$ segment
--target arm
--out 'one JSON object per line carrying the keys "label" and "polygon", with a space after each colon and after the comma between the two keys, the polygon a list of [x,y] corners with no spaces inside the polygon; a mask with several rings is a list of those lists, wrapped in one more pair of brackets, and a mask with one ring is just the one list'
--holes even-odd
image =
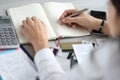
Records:
{"label": "arm", "polygon": [[57,61],[52,52],[49,48],[45,48],[37,52],[34,59],[38,70],[40,76],[40,80],[64,80],[60,78],[62,77],[60,76],[63,76],[64,72],[60,65]]}
{"label": "arm", "polygon": [[57,61],[50,49],[46,48],[44,49],[43,49],[38,52],[37,53],[35,57],[35,63],[36,63],[39,74],[40,80],[84,80],[84,77],[87,77],[88,75],[85,76],[83,73],[83,69],[82,71],[81,68],[78,66],[75,67],[75,68],[68,72],[64,72],[63,70]]}
{"label": "arm", "polygon": [[99,72],[98,72],[95,70],[94,70],[96,66],[92,66],[94,65],[90,63],[92,62],[86,63],[88,64],[81,67],[77,67],[71,71],[67,73],[65,73],[57,61],[51,50],[50,51],[47,37],[47,31],[45,26],[38,18],[34,17],[31,19],[32,18],[27,18],[27,19],[23,21],[23,25],[21,26],[22,34],[26,35],[25,36],[28,40],[33,46],[36,52],[35,57],[34,59],[37,67],[40,79],[41,80],[88,80],[86,79],[91,80],[96,80],[97,77],[97,80],[99,76]]}
{"label": "arm", "polygon": [[[51,49],[45,48],[47,49],[43,49],[38,52],[35,57],[35,63],[36,63],[39,74],[39,76],[40,80],[101,80],[102,78],[103,77],[104,77],[103,73],[101,73],[102,71],[101,66],[98,65],[98,63],[96,63],[95,58],[92,57],[92,60],[90,56],[88,62],[89,63],[83,64],[81,66],[77,66],[72,69],[72,70],[68,72],[64,72],[59,64],[55,58],[53,54],[50,50]],[[95,51],[94,55],[97,54]],[[103,58],[103,56],[101,59],[97,58],[100,60]],[[103,64],[102,66],[104,66]],[[101,55],[100,56],[101,58]]]}

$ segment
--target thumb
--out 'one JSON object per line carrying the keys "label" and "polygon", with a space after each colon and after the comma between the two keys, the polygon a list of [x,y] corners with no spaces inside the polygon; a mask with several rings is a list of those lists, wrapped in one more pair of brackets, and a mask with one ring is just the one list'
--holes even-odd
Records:
{"label": "thumb", "polygon": [[79,21],[79,17],[68,17],[70,18],[66,18],[62,20],[64,23],[78,23]]}

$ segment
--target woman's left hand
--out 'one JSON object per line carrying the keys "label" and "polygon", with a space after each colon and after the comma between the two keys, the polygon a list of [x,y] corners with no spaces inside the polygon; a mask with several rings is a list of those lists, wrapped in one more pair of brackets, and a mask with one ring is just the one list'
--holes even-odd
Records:
{"label": "woman's left hand", "polygon": [[33,46],[36,52],[44,48],[49,48],[48,42],[48,38],[47,31],[46,27],[43,22],[36,17],[32,17],[32,18],[27,17],[26,20],[23,21],[21,27],[21,31],[22,33],[25,37]]}

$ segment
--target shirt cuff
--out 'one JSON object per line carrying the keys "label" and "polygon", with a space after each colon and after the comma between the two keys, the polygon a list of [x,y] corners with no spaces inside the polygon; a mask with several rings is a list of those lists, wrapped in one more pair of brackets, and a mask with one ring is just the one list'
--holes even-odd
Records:
{"label": "shirt cuff", "polygon": [[52,51],[48,48],[45,48],[41,50],[36,53],[34,60],[36,64],[39,64],[40,61],[45,60],[51,59],[55,59],[55,57]]}

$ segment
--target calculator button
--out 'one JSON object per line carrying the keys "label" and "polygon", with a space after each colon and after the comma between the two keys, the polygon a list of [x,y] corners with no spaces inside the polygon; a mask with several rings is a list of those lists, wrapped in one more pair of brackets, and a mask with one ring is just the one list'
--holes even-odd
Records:
{"label": "calculator button", "polygon": [[2,42],[2,45],[7,45],[7,42],[3,41],[5,42]]}
{"label": "calculator button", "polygon": [[10,34],[14,34],[14,32],[13,31],[9,31]]}
{"label": "calculator button", "polygon": [[3,37],[4,35],[5,34],[1,33],[0,36]]}
{"label": "calculator button", "polygon": [[2,42],[0,42],[0,45],[2,45]]}
{"label": "calculator button", "polygon": [[12,41],[15,46],[17,43],[17,42],[18,41],[14,40]]}
{"label": "calculator button", "polygon": [[[3,28],[0,28],[0,30],[3,30]],[[2,27],[1,25],[0,27]]]}
{"label": "calculator button", "polygon": [[0,30],[0,32],[1,34],[3,30]]}
{"label": "calculator button", "polygon": [[7,42],[11,42],[12,40],[11,39],[7,39]]}
{"label": "calculator button", "polygon": [[13,43],[12,42],[8,42],[8,45],[12,45]]}
{"label": "calculator button", "polygon": [[10,36],[5,38],[7,39],[7,40],[12,38]]}
{"label": "calculator button", "polygon": [[4,31],[8,31],[8,29],[7,28],[3,28]]}
{"label": "calculator button", "polygon": [[8,34],[9,34],[9,31],[6,31],[3,33]]}
{"label": "calculator button", "polygon": [[13,36],[10,38],[14,39],[17,37]]}
{"label": "calculator button", "polygon": [[7,28],[11,31],[13,31],[13,28]]}
{"label": "calculator button", "polygon": [[15,34],[13,33],[9,33],[10,36],[15,36]]}
{"label": "calculator button", "polygon": [[3,39],[2,38],[1,42],[5,42],[7,40]]}
{"label": "calculator button", "polygon": [[5,34],[6,37],[9,37],[11,35],[9,34]]}

